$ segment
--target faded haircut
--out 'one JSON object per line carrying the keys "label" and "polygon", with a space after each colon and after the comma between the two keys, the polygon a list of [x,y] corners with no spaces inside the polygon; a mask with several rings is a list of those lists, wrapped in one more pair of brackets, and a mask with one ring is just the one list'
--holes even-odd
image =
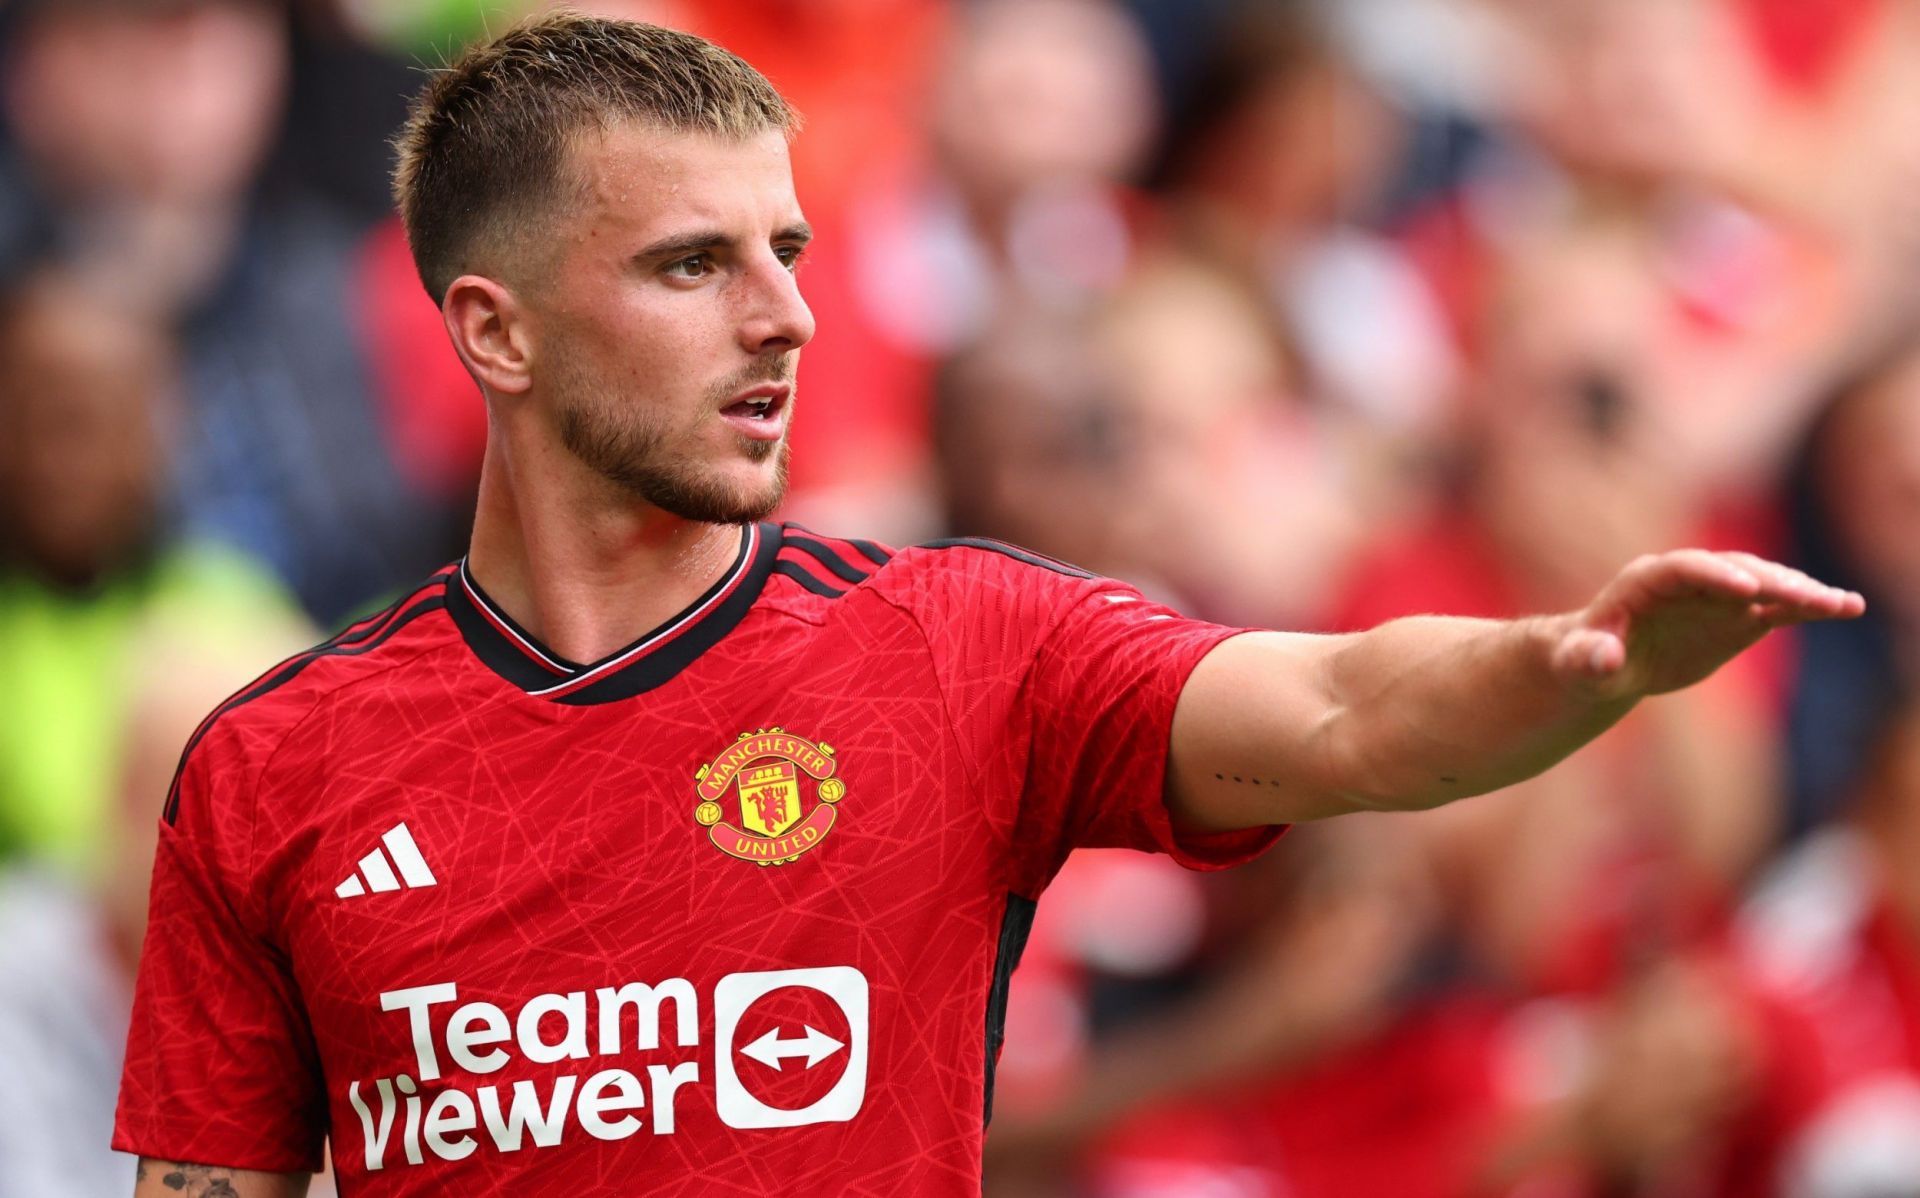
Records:
{"label": "faded haircut", "polygon": [[575,184],[566,178],[568,150],[582,134],[632,120],[666,131],[746,138],[774,129],[791,136],[799,117],[764,76],[741,58],[698,36],[642,23],[591,17],[564,9],[521,24],[499,38],[468,49],[421,92],[396,140],[395,194],[417,269],[429,293],[439,302],[480,250],[497,250],[525,224],[538,224]]}

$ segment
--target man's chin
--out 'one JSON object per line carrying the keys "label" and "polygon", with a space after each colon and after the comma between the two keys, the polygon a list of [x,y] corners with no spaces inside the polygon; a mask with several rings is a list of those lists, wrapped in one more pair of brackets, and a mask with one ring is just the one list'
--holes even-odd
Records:
{"label": "man's chin", "polygon": [[751,490],[738,491],[722,502],[706,506],[707,522],[721,524],[743,524],[764,520],[777,511],[785,498],[785,480],[783,475],[776,484]]}
{"label": "man's chin", "polygon": [[712,524],[738,524],[755,522],[771,515],[783,502],[787,488],[787,455],[785,442],[755,442],[771,450],[743,470],[738,463],[731,470],[652,472],[637,472],[614,478],[639,499],[683,519]]}

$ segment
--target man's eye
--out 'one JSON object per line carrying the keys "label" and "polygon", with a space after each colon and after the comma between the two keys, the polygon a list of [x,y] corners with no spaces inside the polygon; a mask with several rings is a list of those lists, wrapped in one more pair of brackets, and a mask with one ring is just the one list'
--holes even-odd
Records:
{"label": "man's eye", "polygon": [[671,263],[665,269],[665,273],[672,277],[687,279],[696,279],[704,277],[709,271],[710,262],[707,256],[703,254],[681,259]]}
{"label": "man's eye", "polygon": [[790,270],[797,268],[805,253],[804,247],[796,245],[776,247],[775,251],[776,255],[785,267]]}

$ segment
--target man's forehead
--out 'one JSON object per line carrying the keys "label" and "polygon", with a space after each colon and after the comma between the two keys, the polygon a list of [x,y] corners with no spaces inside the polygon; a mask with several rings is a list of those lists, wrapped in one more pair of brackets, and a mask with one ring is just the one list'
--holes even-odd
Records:
{"label": "man's forehead", "polygon": [[636,122],[621,122],[579,136],[570,152],[570,164],[588,216],[596,220],[612,220],[622,224],[649,223],[662,218],[736,219],[750,215],[782,222],[799,216],[785,134],[775,128],[746,137],[666,130]]}

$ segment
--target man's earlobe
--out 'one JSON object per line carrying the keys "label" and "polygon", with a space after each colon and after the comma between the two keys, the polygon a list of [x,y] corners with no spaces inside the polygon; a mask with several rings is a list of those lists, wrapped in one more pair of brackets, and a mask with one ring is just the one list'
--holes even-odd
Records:
{"label": "man's earlobe", "polygon": [[464,275],[452,282],[441,308],[448,333],[464,363],[482,387],[495,394],[521,394],[531,386],[531,359],[530,330],[520,303],[510,290],[494,280],[477,275]]}

